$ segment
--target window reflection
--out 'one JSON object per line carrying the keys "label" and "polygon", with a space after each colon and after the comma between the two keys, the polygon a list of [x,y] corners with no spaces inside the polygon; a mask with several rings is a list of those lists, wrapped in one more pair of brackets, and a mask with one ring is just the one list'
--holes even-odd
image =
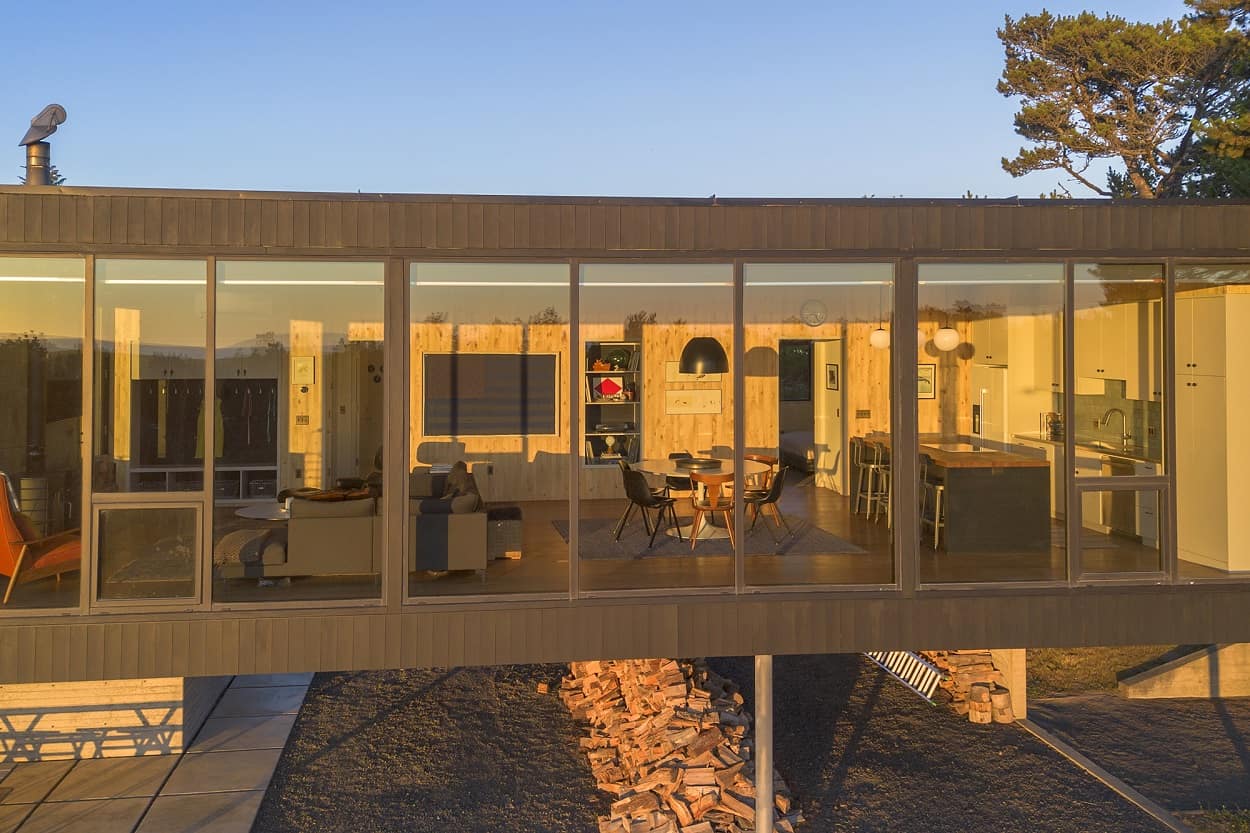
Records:
{"label": "window reflection", "polygon": [[422,596],[516,593],[562,593],[568,590],[569,406],[569,268],[568,264],[421,263],[410,266],[410,356],[409,497],[406,557],[409,593]]}
{"label": "window reflection", "polygon": [[890,469],[890,339],[893,302],[893,266],[889,264],[747,264],[744,277],[745,390],[745,444],[747,457],[769,467],[744,489],[748,528],[744,541],[748,585],[834,584],[881,585],[893,582],[892,525]]}
{"label": "window reflection", "polygon": [[1064,499],[1066,478],[1063,451],[1068,421],[1062,405],[1064,274],[1063,264],[941,264],[920,264],[918,289],[917,412],[919,435],[919,576],[923,583],[1046,580],[1063,580],[1067,575]]}
{"label": "window reflection", "polygon": [[383,332],[384,271],[381,263],[323,262],[217,262],[216,384],[213,403],[214,467],[213,524],[214,598],[220,601],[246,601],[373,597],[379,595],[384,531],[380,507],[384,397]]}
{"label": "window reflection", "polygon": [[0,610],[78,605],[81,556],[82,412],[82,336],[85,277],[83,260],[73,258],[0,258],[0,392],[0,562]]}
{"label": "window reflection", "polygon": [[[582,464],[580,470],[579,566],[582,590],[727,586],[735,581],[731,523],[734,496],[750,484],[733,469],[732,344],[732,265],[596,264],[581,269],[581,343],[576,355],[582,385],[573,400],[582,410]],[[748,466],[749,478],[765,474],[769,467],[755,462]],[[701,373],[692,362],[683,371],[682,356],[703,361]]]}

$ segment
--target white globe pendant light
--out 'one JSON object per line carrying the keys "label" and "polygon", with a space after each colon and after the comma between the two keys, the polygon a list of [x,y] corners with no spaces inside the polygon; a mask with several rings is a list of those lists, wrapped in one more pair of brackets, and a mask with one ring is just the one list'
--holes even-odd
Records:
{"label": "white globe pendant light", "polygon": [[889,348],[890,342],[890,335],[889,331],[880,326],[872,332],[869,337],[869,343],[873,348],[885,350]]}
{"label": "white globe pendant light", "polygon": [[953,328],[948,325],[938,330],[933,337],[933,341],[936,347],[942,351],[948,352],[958,347],[961,342],[961,338],[958,332]]}

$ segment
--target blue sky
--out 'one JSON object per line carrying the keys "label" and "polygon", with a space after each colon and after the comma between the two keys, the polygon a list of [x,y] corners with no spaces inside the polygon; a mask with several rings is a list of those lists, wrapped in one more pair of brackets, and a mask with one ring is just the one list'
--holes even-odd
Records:
{"label": "blue sky", "polygon": [[[16,144],[33,114],[53,100],[66,106],[70,118],[54,138],[54,162],[75,185],[388,192],[693,196],[887,196],[1036,195],[1061,181],[1055,173],[1012,179],[998,161],[1020,147],[1011,126],[1014,104],[994,91],[1004,58],[995,31],[1004,17],[1040,10],[1042,0],[842,3],[680,2],[663,3],[149,3],[16,3],[5,11],[6,45],[0,52],[0,113],[11,144],[0,181],[15,182],[23,160]],[[1149,20],[1184,14],[1181,0],[1045,2],[1057,14],[1087,9]],[[43,30],[39,40],[11,35]]]}

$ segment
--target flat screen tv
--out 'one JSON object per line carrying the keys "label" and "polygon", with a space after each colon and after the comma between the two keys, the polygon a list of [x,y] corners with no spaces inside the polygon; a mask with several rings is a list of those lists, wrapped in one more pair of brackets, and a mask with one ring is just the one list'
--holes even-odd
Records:
{"label": "flat screen tv", "polygon": [[558,356],[554,354],[428,353],[424,356],[423,394],[424,435],[429,436],[550,435],[558,434]]}

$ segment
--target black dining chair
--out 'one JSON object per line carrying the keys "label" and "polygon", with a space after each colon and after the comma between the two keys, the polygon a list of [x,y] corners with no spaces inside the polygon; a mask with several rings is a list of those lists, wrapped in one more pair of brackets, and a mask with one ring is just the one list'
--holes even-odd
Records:
{"label": "black dining chair", "polygon": [[[670,518],[673,528],[677,530],[677,537],[679,541],[683,540],[674,506],[675,502],[674,498],[657,495],[650,487],[642,473],[629,469],[623,469],[624,486],[629,503],[614,532],[614,540],[619,540],[624,528],[635,508],[640,511],[646,530],[650,535],[649,548],[653,546],[666,512]],[[654,525],[648,512],[656,509]]]}
{"label": "black dining chair", "polygon": [[[784,527],[786,534],[794,534],[777,506],[783,490],[789,467],[782,467],[772,479],[769,488],[765,491],[749,491],[744,493],[743,499],[745,507],[752,512],[752,521],[747,534],[753,531],[762,512],[767,510],[779,529]],[[766,525],[775,542],[779,541],[766,521]]]}
{"label": "black dining chair", "polygon": [[[692,492],[694,489],[693,483],[688,476],[668,475],[665,477],[666,488],[668,492],[676,491],[685,492]],[[673,460],[692,459],[693,455],[687,451],[669,453],[668,459]]]}

